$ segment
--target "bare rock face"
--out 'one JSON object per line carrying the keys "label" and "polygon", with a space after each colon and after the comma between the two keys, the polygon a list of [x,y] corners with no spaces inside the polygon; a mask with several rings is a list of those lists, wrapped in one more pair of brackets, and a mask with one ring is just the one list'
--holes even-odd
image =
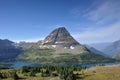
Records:
{"label": "bare rock face", "polygon": [[47,48],[54,49],[55,50],[55,54],[66,53],[78,54],[83,53],[88,51],[88,49],[84,46],[78,43],[70,34],[66,29],[65,27],[61,27],[59,28],[58,28],[54,30],[43,40],[42,45],[38,46],[41,48]]}
{"label": "bare rock face", "polygon": [[45,38],[44,43],[44,44],[51,45],[62,45],[66,47],[70,46],[68,47],[73,46],[80,45],[70,34],[66,29],[65,27],[61,27],[59,28],[58,28],[54,30]]}

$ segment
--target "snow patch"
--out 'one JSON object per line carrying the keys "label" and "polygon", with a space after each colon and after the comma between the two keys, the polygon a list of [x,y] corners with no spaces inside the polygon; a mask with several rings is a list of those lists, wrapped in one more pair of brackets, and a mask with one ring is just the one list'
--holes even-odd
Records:
{"label": "snow patch", "polygon": [[57,45],[53,45],[51,46],[55,48],[56,46]]}
{"label": "snow patch", "polygon": [[45,45],[40,45],[39,48],[48,48],[49,50],[49,47]]}
{"label": "snow patch", "polygon": [[39,47],[42,48],[41,44]]}
{"label": "snow patch", "polygon": [[57,44],[59,42],[54,42]]}
{"label": "snow patch", "polygon": [[42,47],[46,48],[48,46],[45,45]]}
{"label": "snow patch", "polygon": [[47,47],[48,49],[50,48],[48,47]]}
{"label": "snow patch", "polygon": [[59,43],[66,43],[64,42],[60,41],[62,42],[55,42],[56,44]]}
{"label": "snow patch", "polygon": [[74,49],[76,47],[70,46],[70,49]]}
{"label": "snow patch", "polygon": [[44,42],[46,43],[50,41],[48,41],[48,40]]}
{"label": "snow patch", "polygon": [[42,46],[44,43],[45,42],[42,42]]}

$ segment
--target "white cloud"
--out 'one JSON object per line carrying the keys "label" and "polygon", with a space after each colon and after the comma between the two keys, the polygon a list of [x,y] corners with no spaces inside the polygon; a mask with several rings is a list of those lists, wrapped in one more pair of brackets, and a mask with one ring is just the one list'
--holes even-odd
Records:
{"label": "white cloud", "polygon": [[42,37],[40,38],[35,38],[37,39],[33,38],[35,39],[30,39],[18,40],[13,40],[11,41],[17,42],[17,43],[22,41],[29,42],[36,42],[40,40],[41,40],[45,39]]}
{"label": "white cloud", "polygon": [[105,24],[111,21],[118,20],[120,20],[120,10],[119,6],[120,4],[120,0],[106,0],[106,1],[99,5],[97,7],[95,6],[93,7],[96,7],[96,8],[92,10],[91,10],[87,13],[83,16],[91,20],[96,22],[96,24]]}
{"label": "white cloud", "polygon": [[74,36],[79,42],[84,43],[92,43],[105,42],[109,42],[114,41],[120,39],[120,34],[119,36],[120,32],[120,23],[118,22],[110,26],[103,28],[92,29],[88,30],[88,29],[85,31],[81,33],[73,34],[73,38]]}
{"label": "white cloud", "polygon": [[88,27],[82,30],[84,31],[81,32],[76,34],[76,33],[72,35],[81,43],[92,43],[105,42],[109,42],[114,41],[120,39],[120,12],[120,0],[100,0],[98,3],[98,0],[93,0],[93,4],[90,5],[92,6],[88,6],[88,8],[83,11],[82,11],[78,8],[77,10],[77,8],[73,10],[74,13],[72,14],[77,15],[78,18],[83,17],[84,17],[85,20],[88,20],[87,25],[88,23]]}
{"label": "white cloud", "polygon": [[120,0],[93,0],[92,4],[83,9],[80,8],[82,7],[73,8],[71,11],[71,12],[75,17],[79,18],[83,17],[84,19],[88,19],[89,21],[93,21],[95,24],[102,25],[109,23],[113,21],[120,21],[120,6],[119,8],[120,4]]}

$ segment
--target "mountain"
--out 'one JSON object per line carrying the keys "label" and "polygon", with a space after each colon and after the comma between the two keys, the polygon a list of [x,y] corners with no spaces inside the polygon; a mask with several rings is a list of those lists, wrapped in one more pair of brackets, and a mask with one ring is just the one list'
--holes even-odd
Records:
{"label": "mountain", "polygon": [[0,48],[13,47],[14,44],[15,43],[7,39],[2,40],[1,38],[0,41]]}
{"label": "mountain", "polygon": [[36,43],[34,42],[29,42],[21,41],[23,42],[16,43],[17,48],[18,47],[20,47],[24,50],[29,49]]}
{"label": "mountain", "polygon": [[86,47],[83,46],[76,41],[70,34],[66,29],[65,27],[61,27],[59,28],[58,28],[54,30],[44,39],[42,43],[39,47],[42,48],[47,48],[54,49],[56,54],[63,53],[72,53],[77,54],[82,53],[87,51]]}
{"label": "mountain", "polygon": [[115,58],[116,60],[120,60],[120,52],[116,54],[112,57]]}
{"label": "mountain", "polygon": [[54,30],[45,38],[43,42],[45,43],[43,44],[54,45],[64,45],[70,47],[68,46],[74,45],[72,46],[76,45],[80,45],[79,44],[70,34],[66,29],[65,27],[61,27],[59,28],[58,28]]}
{"label": "mountain", "polygon": [[101,51],[112,43],[113,42],[104,42],[102,43],[97,43],[89,44],[89,46],[93,47],[98,50]]}
{"label": "mountain", "polygon": [[32,45],[32,47],[26,49],[23,54],[21,54],[15,59],[20,60],[21,60],[33,62],[42,63],[80,63],[97,62],[102,62],[109,61],[112,59],[103,56],[99,54],[97,54],[88,49],[87,47],[77,42],[66,29],[65,27],[62,27],[58,28],[54,30],[42,41],[40,41]]}
{"label": "mountain", "polygon": [[93,47],[86,45],[85,45],[90,51],[103,56],[108,57],[109,57],[109,56],[102,52]]}
{"label": "mountain", "polygon": [[14,58],[22,52],[21,48],[19,47],[15,47],[15,43],[9,40],[5,39],[4,40],[0,39],[0,61],[8,60]]}
{"label": "mountain", "polygon": [[111,57],[115,56],[116,54],[120,52],[120,40],[119,40],[117,41],[116,41],[112,43],[108,46],[102,50],[102,51]]}

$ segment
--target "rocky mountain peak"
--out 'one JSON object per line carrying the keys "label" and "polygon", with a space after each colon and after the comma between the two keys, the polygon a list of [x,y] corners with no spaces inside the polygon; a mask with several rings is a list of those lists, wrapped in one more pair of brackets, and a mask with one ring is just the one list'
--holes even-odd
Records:
{"label": "rocky mountain peak", "polygon": [[70,35],[70,34],[65,27],[60,27],[54,30],[45,38],[43,42],[45,43],[43,44],[52,45],[65,45],[69,46],[74,45],[72,46],[78,45],[80,44]]}

